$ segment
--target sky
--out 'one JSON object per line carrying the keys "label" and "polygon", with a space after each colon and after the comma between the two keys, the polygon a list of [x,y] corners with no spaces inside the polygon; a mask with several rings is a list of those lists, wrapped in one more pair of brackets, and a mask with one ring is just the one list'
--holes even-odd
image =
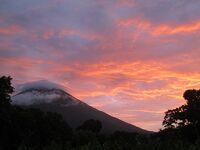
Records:
{"label": "sky", "polygon": [[47,80],[61,85],[70,93],[81,100],[96,108],[121,119],[127,122],[148,130],[158,131],[162,126],[162,121],[164,116],[164,112],[186,103],[182,97],[185,90],[190,89],[199,89],[200,85],[200,0],[27,0],[0,0],[0,75],[10,75],[13,79],[14,86],[28,82],[40,80]]}

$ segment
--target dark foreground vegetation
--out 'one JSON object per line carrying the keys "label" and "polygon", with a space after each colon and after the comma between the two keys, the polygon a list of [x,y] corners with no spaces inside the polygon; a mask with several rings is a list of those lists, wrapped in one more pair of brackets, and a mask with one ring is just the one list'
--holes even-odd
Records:
{"label": "dark foreground vegetation", "polygon": [[11,95],[15,89],[11,85],[11,78],[4,76],[0,78],[0,150],[200,150],[200,90],[188,90],[184,93],[184,97],[187,103],[178,108],[167,111],[163,123],[164,129],[157,133],[153,133],[148,135],[144,135],[136,133],[116,132],[110,135],[99,134],[102,127],[101,122],[97,120],[88,120],[74,131],[72,129],[63,119],[61,115],[49,112],[43,112],[38,109],[28,108],[23,108],[11,105]]}

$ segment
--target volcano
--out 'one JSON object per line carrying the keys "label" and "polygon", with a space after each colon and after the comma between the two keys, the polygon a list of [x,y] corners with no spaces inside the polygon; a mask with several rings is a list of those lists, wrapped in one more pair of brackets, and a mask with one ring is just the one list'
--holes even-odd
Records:
{"label": "volcano", "polygon": [[30,88],[22,91],[17,94],[12,98],[13,104],[18,105],[25,107],[39,108],[43,111],[47,111],[54,112],[61,114],[66,122],[74,129],[81,125],[85,121],[90,119],[94,119],[98,120],[102,122],[102,133],[110,134],[116,131],[136,132],[144,134],[150,132],[133,125],[111,116],[101,111],[94,108],[83,102],[61,89],[55,88],[39,88],[33,87],[35,88]]}

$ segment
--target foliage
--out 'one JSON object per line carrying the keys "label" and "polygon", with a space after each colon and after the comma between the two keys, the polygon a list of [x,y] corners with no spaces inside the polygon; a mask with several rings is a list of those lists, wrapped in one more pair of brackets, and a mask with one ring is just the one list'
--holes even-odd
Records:
{"label": "foliage", "polygon": [[175,109],[167,111],[164,119],[163,124],[165,128],[174,128],[181,127],[189,125],[198,126],[200,125],[200,90],[186,90],[183,96],[185,98],[186,102],[186,104],[179,107]]}
{"label": "foliage", "polygon": [[91,120],[86,120],[82,125],[77,128],[77,130],[81,130],[94,132],[95,133],[99,133],[102,127],[102,125],[100,121],[99,120],[89,119]]}
{"label": "foliage", "polygon": [[3,110],[8,108],[10,105],[11,100],[10,93],[11,95],[14,91],[14,89],[11,85],[11,82],[12,78],[10,76],[6,77],[7,76],[2,76],[0,79],[0,111],[4,111]]}
{"label": "foliage", "polygon": [[196,90],[192,89],[194,90],[186,90],[183,96],[185,98],[186,102],[186,104],[179,107],[175,109],[169,110],[165,113],[163,124],[165,128],[165,130],[168,129],[175,129],[179,131],[179,134],[181,134],[182,138],[187,138],[192,141],[198,138],[200,133],[200,94],[200,90]]}

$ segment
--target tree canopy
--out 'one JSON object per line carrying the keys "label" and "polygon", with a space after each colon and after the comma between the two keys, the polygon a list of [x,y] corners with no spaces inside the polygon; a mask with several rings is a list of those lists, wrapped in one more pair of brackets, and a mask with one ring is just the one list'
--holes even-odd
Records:
{"label": "tree canopy", "polygon": [[91,120],[86,120],[82,125],[77,128],[77,130],[83,130],[90,131],[96,133],[100,132],[100,131],[102,127],[102,125],[100,121],[99,120],[89,119]]}
{"label": "tree canopy", "polygon": [[10,106],[11,98],[10,93],[11,95],[14,91],[14,89],[11,85],[11,82],[12,78],[10,76],[6,77],[7,76],[4,76],[0,77],[0,111],[1,111],[5,108],[9,107]]}
{"label": "tree canopy", "polygon": [[185,98],[186,102],[187,103],[177,108],[170,110],[168,110],[165,114],[165,115],[164,119],[163,124],[165,128],[178,128],[183,127],[188,125],[192,125],[192,126],[196,127],[200,125],[200,90],[196,90],[192,89],[194,90],[188,90],[184,92],[183,97]]}

